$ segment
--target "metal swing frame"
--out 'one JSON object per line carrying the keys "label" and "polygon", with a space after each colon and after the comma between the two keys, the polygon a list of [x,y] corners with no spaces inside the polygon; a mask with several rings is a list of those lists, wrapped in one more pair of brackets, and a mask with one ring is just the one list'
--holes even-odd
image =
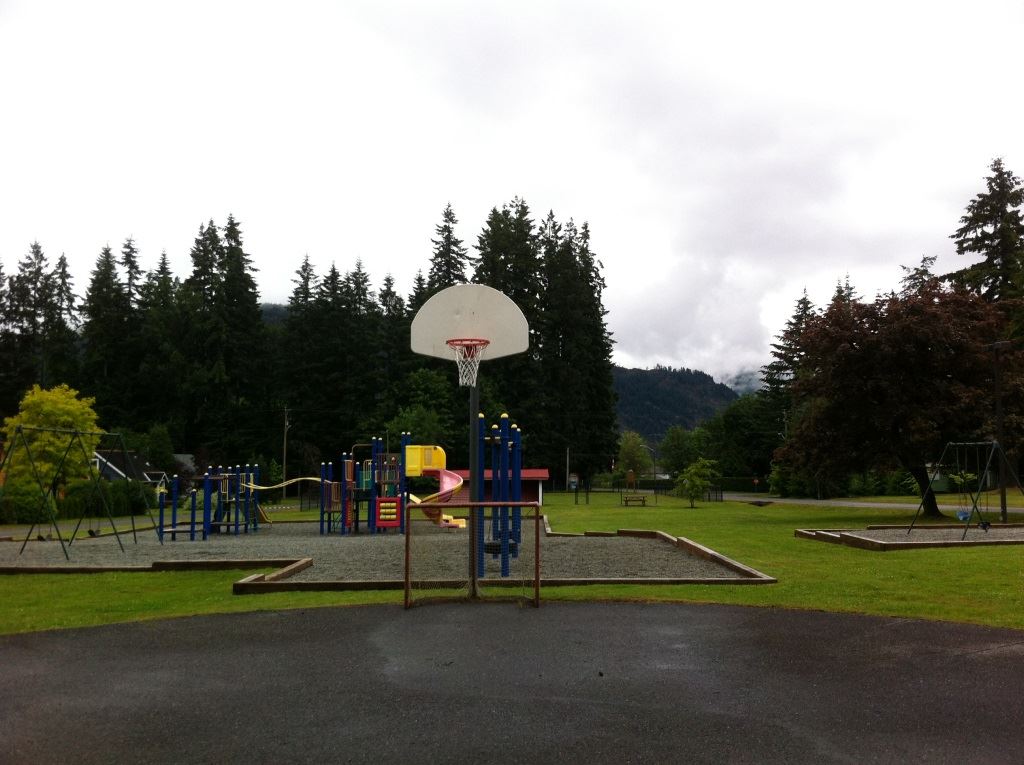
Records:
{"label": "metal swing frame", "polygon": [[[959,487],[961,498],[965,495],[970,499],[970,509],[964,522],[964,530],[960,541],[964,541],[976,514],[977,526],[987,531],[991,522],[986,520],[982,514],[979,504],[985,479],[994,467],[1005,469],[1023,495],[1024,491],[1015,472],[999,442],[993,440],[985,442],[948,442],[929,476],[928,486],[922,497],[911,523],[907,531],[908,535],[912,532],[923,509],[925,498],[930,491],[934,495],[933,487],[940,475],[950,449],[954,449],[957,471],[961,470],[960,450],[964,449],[965,457],[963,468],[967,470],[970,466],[966,450],[973,449],[975,454],[975,464],[978,470],[976,477],[976,492],[969,488],[964,492],[962,482]],[[984,469],[981,468],[981,454],[983,449],[987,450]]]}
{"label": "metal swing frame", "polygon": [[[86,505],[67,541],[61,532],[56,513],[56,493],[58,481],[65,464],[76,445],[85,459],[92,488],[89,499],[99,496],[112,531],[122,552],[125,548],[113,517],[111,506],[100,488],[101,477],[93,462],[93,456],[86,447],[83,437],[97,438],[97,445],[105,438],[114,438],[125,461],[126,471],[130,468],[125,441],[121,434],[102,431],[84,431],[55,428],[43,428],[18,425],[15,430],[13,437],[4,450],[0,462],[0,477],[14,462],[14,456],[21,446],[28,461],[34,481],[39,490],[39,503],[37,507],[44,509],[63,551],[66,560],[70,560],[69,548],[75,540],[88,511]],[[41,475],[26,432],[66,435],[68,439],[62,455],[47,480]],[[23,553],[39,522],[33,521],[19,550],[19,556]],[[146,511],[154,529],[158,528],[147,494]],[[130,514],[133,542],[138,543],[134,514]],[[124,482],[132,482],[132,478],[125,473]],[[5,484],[0,484],[0,496],[6,488]],[[157,537],[162,546],[163,541],[157,529]]]}

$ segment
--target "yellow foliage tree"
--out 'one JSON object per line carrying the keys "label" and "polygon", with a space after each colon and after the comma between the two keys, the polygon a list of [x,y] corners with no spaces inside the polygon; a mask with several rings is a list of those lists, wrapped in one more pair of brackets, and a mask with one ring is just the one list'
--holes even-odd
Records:
{"label": "yellow foliage tree", "polygon": [[100,439],[93,398],[79,396],[79,392],[63,384],[50,389],[43,389],[36,385],[26,393],[21,402],[18,414],[4,420],[4,475],[0,475],[0,510],[7,521],[42,520],[38,515],[44,513],[40,488],[45,492],[53,486],[63,485],[70,480],[88,478],[89,462]]}

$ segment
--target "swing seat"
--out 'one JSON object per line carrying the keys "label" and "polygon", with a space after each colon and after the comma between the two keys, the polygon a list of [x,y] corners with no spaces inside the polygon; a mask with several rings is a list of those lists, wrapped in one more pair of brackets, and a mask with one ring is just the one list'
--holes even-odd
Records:
{"label": "swing seat", "polygon": [[971,511],[963,510],[957,510],[956,515],[957,519],[963,522],[965,522],[969,519],[971,515]]}

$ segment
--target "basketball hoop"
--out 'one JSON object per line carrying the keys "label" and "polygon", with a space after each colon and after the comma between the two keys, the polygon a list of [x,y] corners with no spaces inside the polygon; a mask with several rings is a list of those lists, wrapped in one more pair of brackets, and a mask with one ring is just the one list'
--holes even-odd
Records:
{"label": "basketball hoop", "polygon": [[478,338],[457,338],[447,340],[446,344],[450,348],[458,367],[459,381],[459,386],[475,386],[479,367],[486,348],[490,344],[489,340]]}

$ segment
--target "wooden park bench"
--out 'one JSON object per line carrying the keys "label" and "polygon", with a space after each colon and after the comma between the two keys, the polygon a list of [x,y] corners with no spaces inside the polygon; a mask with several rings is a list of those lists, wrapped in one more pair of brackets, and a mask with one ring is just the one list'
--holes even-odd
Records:
{"label": "wooden park bench", "polygon": [[626,506],[637,505],[646,506],[647,502],[646,503],[647,498],[646,495],[622,495],[622,503]]}

